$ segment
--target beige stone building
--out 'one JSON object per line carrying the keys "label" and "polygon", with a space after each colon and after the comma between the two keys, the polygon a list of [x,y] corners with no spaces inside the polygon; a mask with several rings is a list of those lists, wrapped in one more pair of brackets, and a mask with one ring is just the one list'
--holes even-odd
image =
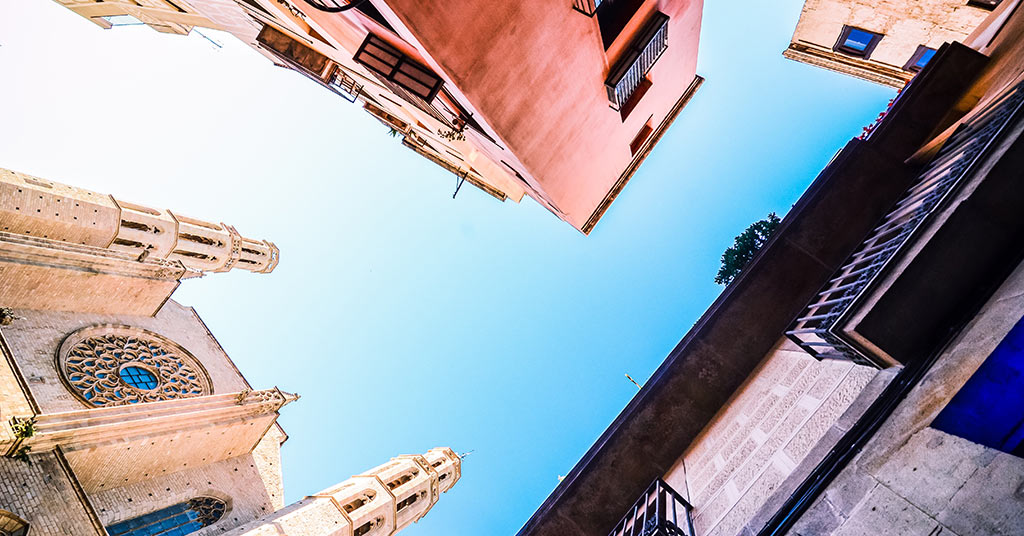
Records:
{"label": "beige stone building", "polygon": [[278,265],[278,249],[273,243],[246,238],[230,227],[0,168],[0,536],[131,536],[209,534],[320,536],[390,536],[422,517],[461,476],[461,459],[448,448],[434,449],[421,456],[403,456],[290,506],[284,505],[280,450],[287,436],[277,423],[278,411],[299,397],[276,388],[254,390],[193,309],[169,299],[182,279],[235,269],[268,274]]}
{"label": "beige stone building", "polygon": [[943,43],[963,40],[981,24],[1001,0],[806,0],[791,42],[784,54],[787,58],[881,84],[901,88],[926,64]]}

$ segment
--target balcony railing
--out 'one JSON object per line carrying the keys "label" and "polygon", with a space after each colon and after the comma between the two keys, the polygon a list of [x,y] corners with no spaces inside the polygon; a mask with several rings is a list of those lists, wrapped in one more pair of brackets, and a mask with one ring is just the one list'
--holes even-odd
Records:
{"label": "balcony railing", "polygon": [[619,110],[629,99],[640,85],[648,73],[666,49],[668,42],[668,27],[669,17],[663,13],[657,12],[625,51],[606,82],[606,90],[612,108]]}
{"label": "balcony railing", "polygon": [[307,4],[321,11],[335,13],[346,11],[357,7],[368,0],[304,0]]}
{"label": "balcony railing", "polygon": [[655,480],[610,533],[609,536],[694,536],[694,529],[691,518],[692,506],[660,478]]}
{"label": "balcony railing", "polygon": [[573,0],[573,9],[588,16],[594,16],[598,8],[602,2],[602,0]]}
{"label": "balcony railing", "polygon": [[888,364],[861,351],[840,336],[836,327],[888,262],[900,252],[923,223],[943,206],[946,199],[970,176],[993,142],[1024,106],[1024,83],[992,103],[954,133],[899,201],[806,309],[787,332],[787,336],[817,359],[847,359],[859,364],[882,367]]}

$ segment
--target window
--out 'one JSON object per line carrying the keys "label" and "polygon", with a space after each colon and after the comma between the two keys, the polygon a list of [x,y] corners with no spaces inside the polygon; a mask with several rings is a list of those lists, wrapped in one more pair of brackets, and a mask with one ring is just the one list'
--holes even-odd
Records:
{"label": "window", "polygon": [[120,370],[119,377],[127,384],[137,389],[146,390],[150,390],[155,389],[158,385],[158,381],[155,375],[144,368],[137,366],[126,366]]}
{"label": "window", "polygon": [[193,533],[218,521],[226,511],[226,503],[218,499],[207,497],[198,497],[191,500],[108,526],[107,530],[110,536],[183,536]]}
{"label": "window", "polygon": [[611,107],[616,110],[621,110],[635,93],[647,81],[647,75],[667,48],[668,40],[667,36],[669,17],[657,11],[623,52],[622,56],[611,70],[605,85]]}
{"label": "window", "polygon": [[631,154],[635,156],[641,150],[653,131],[650,121],[650,120],[644,125],[630,144]]}
{"label": "window", "polygon": [[1024,318],[1017,323],[930,425],[934,428],[1013,455],[1024,457]]}
{"label": "window", "polygon": [[989,10],[993,10],[1000,4],[1001,0],[969,0],[968,3],[969,6],[977,7],[983,9]]}
{"label": "window", "polygon": [[844,26],[843,30],[838,40],[833,48],[833,50],[849,55],[866,59],[869,58],[874,49],[882,38],[882,35],[865,30],[849,26]]}
{"label": "window", "polygon": [[380,75],[385,79],[396,84],[416,96],[428,101],[433,100],[443,85],[443,81],[429,69],[415,62],[387,42],[371,34],[366,39],[355,54],[354,59],[372,71]]}
{"label": "window", "polygon": [[935,54],[937,50],[921,45],[920,45],[910,59],[903,67],[904,70],[914,72],[918,72],[922,70],[932,58]]}
{"label": "window", "polygon": [[605,49],[608,49],[643,4],[645,0],[606,0],[599,2],[595,2],[595,8],[603,44]]}

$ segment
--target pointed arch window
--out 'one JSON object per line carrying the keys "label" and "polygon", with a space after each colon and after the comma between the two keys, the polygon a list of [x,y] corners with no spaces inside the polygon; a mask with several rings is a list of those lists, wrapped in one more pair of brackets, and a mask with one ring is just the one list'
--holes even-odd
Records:
{"label": "pointed arch window", "polygon": [[226,510],[226,503],[219,499],[208,497],[199,497],[137,517],[108,526],[107,530],[110,536],[185,536],[217,522],[224,514]]}

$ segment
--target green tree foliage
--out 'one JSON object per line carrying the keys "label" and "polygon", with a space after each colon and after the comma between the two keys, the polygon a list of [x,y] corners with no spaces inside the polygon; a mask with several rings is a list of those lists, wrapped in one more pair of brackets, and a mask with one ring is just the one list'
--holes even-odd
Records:
{"label": "green tree foliage", "polygon": [[768,240],[778,226],[781,220],[773,211],[766,218],[754,223],[735,238],[734,245],[730,247],[723,253],[721,267],[715,279],[716,283],[726,285],[732,282],[753,258],[757,252]]}

